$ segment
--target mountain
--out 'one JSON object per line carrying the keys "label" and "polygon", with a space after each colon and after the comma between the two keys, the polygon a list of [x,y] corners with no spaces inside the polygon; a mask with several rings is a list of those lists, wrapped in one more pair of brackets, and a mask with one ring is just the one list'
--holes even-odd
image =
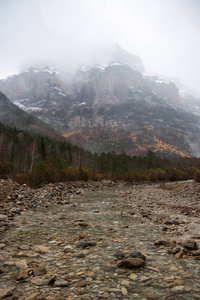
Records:
{"label": "mountain", "polygon": [[110,56],[111,60],[106,64],[96,64],[79,68],[74,74],[63,74],[51,67],[45,66],[37,68],[31,68],[27,71],[0,81],[0,88],[12,102],[53,127],[71,142],[97,153],[115,150],[118,154],[123,151],[131,155],[143,155],[150,149],[162,156],[200,156],[200,143],[199,139],[200,129],[200,117],[195,107],[200,107],[199,99],[183,96],[184,92],[179,90],[173,82],[146,74],[141,58],[129,53],[117,46]]}
{"label": "mountain", "polygon": [[0,94],[0,122],[5,125],[7,126],[14,127],[21,130],[26,130],[28,131],[41,133],[46,135],[54,137],[57,135],[55,131],[46,124],[35,117],[25,112],[17,106],[12,103],[1,91]]}

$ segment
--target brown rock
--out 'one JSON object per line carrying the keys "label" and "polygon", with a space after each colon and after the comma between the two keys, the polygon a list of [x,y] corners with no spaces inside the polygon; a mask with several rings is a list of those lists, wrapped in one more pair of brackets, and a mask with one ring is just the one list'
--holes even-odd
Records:
{"label": "brown rock", "polygon": [[175,241],[167,240],[156,240],[154,243],[154,245],[159,246],[160,245],[164,245],[166,247],[171,247],[171,248],[175,247],[176,242]]}
{"label": "brown rock", "polygon": [[200,249],[196,250],[198,251],[192,251],[192,253],[195,257],[196,256],[200,255]]}
{"label": "brown rock", "polygon": [[172,288],[171,291],[174,292],[182,293],[186,291],[185,290],[184,286],[176,286]]}
{"label": "brown rock", "polygon": [[85,287],[87,285],[86,281],[82,280],[81,281],[77,281],[79,282],[73,284],[72,286],[75,287]]}
{"label": "brown rock", "polygon": [[0,299],[3,299],[9,296],[12,296],[12,291],[9,289],[0,289]]}
{"label": "brown rock", "polygon": [[15,273],[14,277],[16,281],[23,281],[28,278],[29,274],[31,274],[33,270],[32,268],[29,268],[25,270],[19,270]]}
{"label": "brown rock", "polygon": [[41,245],[36,245],[35,247],[34,245],[33,251],[41,254],[49,253],[50,251],[49,247],[48,247]]}
{"label": "brown rock", "polygon": [[46,267],[44,265],[40,265],[42,266],[35,267],[33,271],[34,275],[35,276],[39,276],[43,275],[47,273]]}
{"label": "brown rock", "polygon": [[40,296],[41,295],[37,292],[36,292],[32,294],[25,299],[28,300],[34,300],[38,298],[35,298]]}
{"label": "brown rock", "polygon": [[176,258],[178,259],[182,258],[184,253],[182,249],[178,251],[175,255]]}
{"label": "brown rock", "polygon": [[28,266],[25,260],[20,260],[15,262],[15,266],[20,270],[25,270],[29,267]]}
{"label": "brown rock", "polygon": [[36,285],[39,286],[47,285],[47,280],[45,278],[35,277],[31,279],[31,282]]}
{"label": "brown rock", "polygon": [[195,240],[191,239],[187,239],[184,243],[184,247],[192,250],[197,250],[197,244]]}
{"label": "brown rock", "polygon": [[126,258],[128,259],[124,259],[117,264],[118,267],[122,267],[131,269],[134,268],[138,268],[144,266],[145,262],[143,259],[139,258]]}
{"label": "brown rock", "polygon": [[81,240],[76,244],[76,247],[81,248],[85,248],[89,247],[96,246],[96,242],[95,241]]}

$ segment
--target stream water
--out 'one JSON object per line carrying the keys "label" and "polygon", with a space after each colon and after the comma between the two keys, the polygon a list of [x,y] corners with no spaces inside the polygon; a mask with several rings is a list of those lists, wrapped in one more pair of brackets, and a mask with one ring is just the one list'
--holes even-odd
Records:
{"label": "stream water", "polygon": [[[119,197],[119,193],[111,190],[86,192],[84,196],[78,196],[70,200],[68,204],[63,206],[52,206],[42,211],[28,211],[16,217],[16,226],[7,231],[1,238],[7,241],[6,247],[0,251],[0,255],[3,272],[0,276],[1,288],[8,288],[13,287],[13,294],[20,299],[27,299],[34,293],[48,297],[45,299],[55,299],[60,296],[64,299],[169,299],[200,299],[200,268],[199,261],[188,257],[181,259],[177,259],[172,255],[166,253],[166,248],[154,246],[154,241],[163,238],[168,238],[168,233],[162,231],[160,227],[147,218],[143,218],[137,214],[125,214],[126,204],[125,200]],[[54,274],[62,281],[68,276],[69,287],[62,287],[36,284],[29,278],[22,282],[16,282],[13,277],[16,270],[15,261],[24,259],[28,260],[35,259],[46,264],[47,273],[44,278]],[[117,249],[129,254],[133,249],[142,252],[146,257],[146,263],[144,267],[138,269],[128,270],[117,267],[117,260],[114,255]],[[80,249],[76,247],[78,240],[85,238],[97,242],[96,246],[85,249]],[[34,246],[42,244],[49,247],[51,252],[35,256],[32,250]],[[73,283],[84,279],[85,285],[75,289]],[[69,252],[64,252],[64,246],[69,246]]]}

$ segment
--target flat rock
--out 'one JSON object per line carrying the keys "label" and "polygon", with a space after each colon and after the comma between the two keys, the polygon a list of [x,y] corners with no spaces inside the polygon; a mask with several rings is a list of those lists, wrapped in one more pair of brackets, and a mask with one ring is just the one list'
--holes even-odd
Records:
{"label": "flat rock", "polygon": [[171,291],[177,293],[181,293],[185,292],[185,290],[184,286],[176,286],[172,288]]}
{"label": "flat rock", "polygon": [[89,247],[96,246],[97,243],[95,241],[91,241],[81,240],[76,244],[76,247],[81,248],[85,248]]}
{"label": "flat rock", "polygon": [[72,284],[73,287],[85,287],[87,285],[86,281],[82,280],[80,281],[79,281],[76,283]]}
{"label": "flat rock", "polygon": [[36,285],[41,286],[49,284],[48,283],[46,279],[44,278],[36,277],[32,279],[31,278],[31,282]]}
{"label": "flat rock", "polygon": [[0,299],[3,299],[7,297],[12,296],[12,291],[9,289],[0,289]]}
{"label": "flat rock", "polygon": [[33,247],[33,251],[41,254],[49,253],[50,252],[50,248],[42,245],[37,245]]}
{"label": "flat rock", "polygon": [[69,283],[68,282],[64,280],[62,281],[56,280],[53,285],[57,287],[68,287],[69,285]]}

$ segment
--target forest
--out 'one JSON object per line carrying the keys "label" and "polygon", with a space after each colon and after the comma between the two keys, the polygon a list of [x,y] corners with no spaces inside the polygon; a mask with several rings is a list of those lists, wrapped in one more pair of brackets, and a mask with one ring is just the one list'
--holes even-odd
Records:
{"label": "forest", "polygon": [[153,181],[151,182],[185,180],[194,179],[200,182],[200,158],[183,157],[173,158],[161,158],[148,148],[145,156],[129,156],[124,153],[117,154],[113,151],[99,154],[95,154],[73,145],[61,138],[51,138],[41,134],[35,134],[9,127],[0,123],[0,174],[1,178],[8,176],[14,179],[21,184],[25,183],[30,186],[34,187],[53,182],[83,180],[100,180],[104,179],[121,180],[131,182],[136,182]]}

